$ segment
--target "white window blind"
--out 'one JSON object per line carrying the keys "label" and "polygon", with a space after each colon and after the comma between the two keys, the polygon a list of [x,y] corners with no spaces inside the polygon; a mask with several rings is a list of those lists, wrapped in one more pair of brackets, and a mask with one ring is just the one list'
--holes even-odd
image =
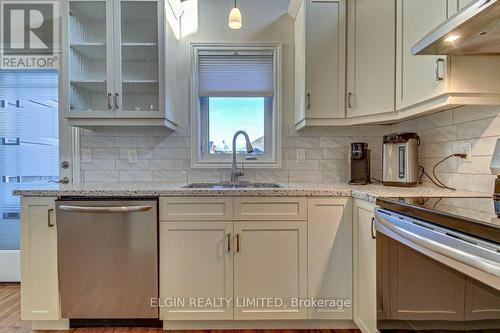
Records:
{"label": "white window blind", "polygon": [[212,96],[216,97],[235,96],[247,97],[262,96],[274,96],[274,60],[272,52],[250,53],[212,52],[200,52],[198,56],[199,92],[199,96]]}

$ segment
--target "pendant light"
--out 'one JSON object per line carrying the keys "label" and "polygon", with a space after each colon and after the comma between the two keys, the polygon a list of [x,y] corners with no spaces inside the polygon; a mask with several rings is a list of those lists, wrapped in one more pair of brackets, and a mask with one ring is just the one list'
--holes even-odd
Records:
{"label": "pendant light", "polygon": [[232,29],[240,29],[242,26],[242,22],[241,13],[236,4],[236,0],[234,0],[234,6],[231,10],[229,14],[228,26]]}

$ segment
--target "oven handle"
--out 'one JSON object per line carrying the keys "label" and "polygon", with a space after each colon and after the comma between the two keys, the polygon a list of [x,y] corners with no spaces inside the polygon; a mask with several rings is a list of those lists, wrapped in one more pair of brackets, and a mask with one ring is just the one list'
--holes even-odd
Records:
{"label": "oven handle", "polygon": [[110,207],[105,206],[101,207],[93,206],[84,206],[64,205],[60,205],[59,208],[61,210],[71,212],[94,213],[123,213],[138,212],[142,212],[150,210],[153,207],[149,205],[124,206],[108,206]]}
{"label": "oven handle", "polygon": [[[398,235],[413,242],[414,243],[434,252],[482,271],[500,278],[500,263],[475,255],[470,253],[428,238],[397,225],[397,219],[390,216],[386,216],[377,209],[375,212],[375,224],[376,230],[385,234],[384,229],[388,229]],[[458,242],[453,237],[449,237],[450,241]],[[425,228],[426,232],[434,232],[430,230]],[[389,221],[394,218],[393,222]],[[413,226],[417,227],[414,223]]]}

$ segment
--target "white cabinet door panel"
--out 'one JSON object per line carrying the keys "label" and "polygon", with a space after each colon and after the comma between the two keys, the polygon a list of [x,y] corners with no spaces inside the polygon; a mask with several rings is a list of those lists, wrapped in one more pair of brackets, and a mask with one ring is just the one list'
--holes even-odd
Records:
{"label": "white cabinet door panel", "polygon": [[377,310],[376,257],[376,241],[373,237],[372,220],[374,216],[374,205],[366,201],[354,199],[353,215],[354,237],[354,321],[363,333],[373,333],[377,332]]}
{"label": "white cabinet door panel", "polygon": [[448,13],[447,0],[398,0],[397,5],[398,10],[397,19],[397,51],[396,80],[397,84],[396,89],[396,108],[400,110],[405,108],[436,97],[446,92],[447,77],[446,79],[447,65],[446,56],[413,56],[411,53],[411,47],[434,28],[447,19]]}
{"label": "white cabinet door panel", "polygon": [[60,306],[58,280],[57,257],[57,234],[54,210],[54,198],[21,198],[21,281],[22,285],[21,292],[21,320],[60,320]]}
{"label": "white cabinet door panel", "polygon": [[345,114],[344,106],[345,76],[345,14],[344,1],[306,0],[306,35],[305,39],[306,57],[305,69],[306,91],[306,118],[343,118]]}
{"label": "white cabinet door panel", "polygon": [[279,307],[256,304],[247,306],[241,302],[248,299],[265,298],[278,298],[283,299],[284,305],[290,302],[291,298],[305,298],[307,294],[307,243],[306,232],[307,224],[303,222],[260,222],[235,222],[234,227],[236,238],[234,264],[234,288],[235,302],[234,319],[238,320],[251,319],[306,319],[307,315],[305,308]]}
{"label": "white cabinet door panel", "polygon": [[233,293],[232,238],[233,222],[218,222],[214,221],[196,222],[182,222],[160,222],[160,299],[172,299],[179,298],[185,301],[185,305],[162,307],[160,311],[161,320],[229,320],[233,319],[232,305],[220,307],[198,307],[190,306],[190,298],[231,298]]}
{"label": "white cabinet door panel", "polygon": [[347,117],[354,117],[394,111],[395,85],[395,42],[396,26],[395,22],[396,4],[395,0],[348,0],[348,26],[347,87],[347,98],[346,113]]}
{"label": "white cabinet door panel", "polygon": [[350,198],[340,198],[332,199],[320,198],[308,200],[308,297],[317,299],[334,300],[339,303],[334,307],[308,308],[308,319],[339,319],[352,320],[352,214]]}

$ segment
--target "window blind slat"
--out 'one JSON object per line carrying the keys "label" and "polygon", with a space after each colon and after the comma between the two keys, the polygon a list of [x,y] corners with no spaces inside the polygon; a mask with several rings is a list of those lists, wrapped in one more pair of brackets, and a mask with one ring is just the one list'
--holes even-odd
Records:
{"label": "window blind slat", "polygon": [[199,54],[198,59],[199,85],[199,96],[274,96],[273,56],[268,54],[260,55],[215,55]]}

